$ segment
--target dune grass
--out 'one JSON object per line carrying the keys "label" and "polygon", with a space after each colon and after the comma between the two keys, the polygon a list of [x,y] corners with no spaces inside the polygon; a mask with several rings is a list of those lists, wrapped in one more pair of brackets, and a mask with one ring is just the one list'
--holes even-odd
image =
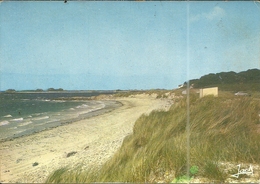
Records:
{"label": "dune grass", "polygon": [[[184,98],[170,108],[168,112],[162,111],[154,111],[147,115],[142,115],[136,122],[133,129],[133,133],[125,138],[121,147],[115,155],[99,169],[92,168],[92,170],[82,171],[78,168],[74,169],[61,168],[50,175],[46,182],[62,183],[67,182],[71,183],[80,182],[162,182],[172,182],[174,179],[184,177],[200,177],[207,178],[211,181],[224,182],[229,176],[225,170],[225,162],[238,163],[260,163],[260,157],[259,153],[260,147],[260,135],[257,131],[257,127],[260,122],[259,118],[260,110],[260,106],[259,101],[251,97],[234,97],[228,93],[221,93],[218,98],[208,96],[200,99],[197,94],[191,94],[188,99]],[[190,167],[197,168],[197,173],[188,171]]]}
{"label": "dune grass", "polygon": [[152,89],[154,90],[149,90],[133,91],[120,91],[114,94],[114,97],[127,97],[135,95],[145,94],[148,95],[157,94],[157,98],[164,98],[168,97],[164,94],[167,93],[176,92],[172,90],[158,89]]}

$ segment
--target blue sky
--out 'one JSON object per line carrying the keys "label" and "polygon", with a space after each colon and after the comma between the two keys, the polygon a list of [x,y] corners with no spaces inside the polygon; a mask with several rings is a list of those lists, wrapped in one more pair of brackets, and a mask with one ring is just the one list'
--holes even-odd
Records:
{"label": "blue sky", "polygon": [[254,2],[162,2],[121,2],[67,1],[69,3],[41,1],[37,2],[27,1],[0,2],[0,90],[13,89],[20,90],[41,88],[46,89],[51,87],[55,88],[74,89],[152,89],[159,88],[172,89],[189,79],[198,78],[205,74],[226,71],[233,71],[237,72],[254,68],[260,68],[260,3]]}

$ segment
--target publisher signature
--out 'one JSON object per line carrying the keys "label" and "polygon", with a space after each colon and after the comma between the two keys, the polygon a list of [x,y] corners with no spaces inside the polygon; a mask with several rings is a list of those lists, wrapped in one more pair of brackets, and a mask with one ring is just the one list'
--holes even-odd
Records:
{"label": "publisher signature", "polygon": [[236,166],[238,166],[238,173],[236,174],[230,175],[233,177],[234,177],[238,178],[240,174],[241,175],[244,174],[249,175],[253,174],[253,167],[250,165],[248,169],[240,169],[240,164]]}

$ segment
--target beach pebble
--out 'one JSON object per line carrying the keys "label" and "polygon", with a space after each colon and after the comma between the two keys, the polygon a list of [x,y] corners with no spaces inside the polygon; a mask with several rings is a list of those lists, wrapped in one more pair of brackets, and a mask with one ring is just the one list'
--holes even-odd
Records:
{"label": "beach pebble", "polygon": [[85,150],[89,148],[89,146],[87,146],[84,148]]}
{"label": "beach pebble", "polygon": [[40,164],[37,162],[35,162],[31,165],[34,167]]}
{"label": "beach pebble", "polygon": [[22,161],[22,159],[18,159],[17,158],[16,163],[20,163],[18,162]]}
{"label": "beach pebble", "polygon": [[78,152],[74,151],[71,151],[73,152],[69,152],[66,156],[67,158],[76,154]]}

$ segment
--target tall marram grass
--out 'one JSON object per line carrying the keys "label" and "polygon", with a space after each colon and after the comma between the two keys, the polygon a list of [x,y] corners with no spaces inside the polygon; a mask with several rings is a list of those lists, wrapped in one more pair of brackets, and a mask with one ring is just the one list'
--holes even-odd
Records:
{"label": "tall marram grass", "polygon": [[[48,178],[47,182],[118,182],[155,182],[161,180],[165,182],[170,182],[176,177],[187,174],[187,165],[196,165],[199,169],[197,176],[207,178],[213,181],[217,181],[224,182],[227,176],[220,163],[232,162],[235,163],[260,163],[260,157],[259,153],[260,147],[260,135],[257,131],[257,127],[260,122],[259,118],[260,108],[259,101],[249,97],[235,98],[220,97],[216,98],[210,96],[199,99],[196,95],[191,95],[188,108],[186,97],[172,106],[169,111],[154,111],[147,115],[142,115],[136,122],[133,129],[133,134],[126,137],[121,147],[115,155],[99,169],[95,169],[79,172],[79,169],[74,169],[67,170],[64,168],[56,171]],[[189,149],[187,149],[187,134],[190,138]],[[189,131],[186,127],[187,119],[189,113]],[[187,150],[190,150],[190,160],[187,160]],[[167,173],[170,177],[166,177]]]}

